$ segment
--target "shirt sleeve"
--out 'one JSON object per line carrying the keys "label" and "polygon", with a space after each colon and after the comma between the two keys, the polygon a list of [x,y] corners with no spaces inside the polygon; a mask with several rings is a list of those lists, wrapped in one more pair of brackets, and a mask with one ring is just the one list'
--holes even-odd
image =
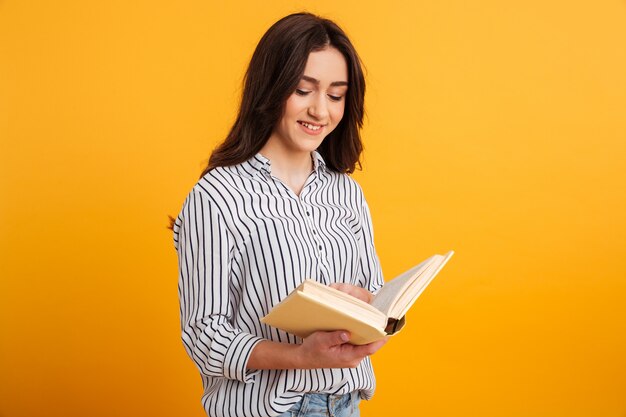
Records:
{"label": "shirt sleeve", "polygon": [[187,198],[174,226],[174,242],[178,253],[179,269],[179,282],[178,287],[182,334],[182,340],[187,352],[202,374],[214,377],[222,377],[241,381],[247,383],[252,382],[255,372],[246,369],[253,347],[263,339],[235,328],[232,324],[232,309],[229,286],[233,240],[218,209],[204,193],[194,189]]}
{"label": "shirt sleeve", "polygon": [[360,286],[375,294],[384,284],[382,271],[375,247],[374,242],[374,235],[372,222],[369,207],[364,197],[361,197],[361,227],[358,234],[359,244],[359,262],[358,273]]}

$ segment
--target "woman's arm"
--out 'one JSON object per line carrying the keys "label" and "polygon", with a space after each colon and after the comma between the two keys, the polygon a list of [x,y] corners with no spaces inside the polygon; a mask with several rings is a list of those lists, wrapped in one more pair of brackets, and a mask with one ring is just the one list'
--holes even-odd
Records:
{"label": "woman's arm", "polygon": [[361,226],[356,238],[359,242],[359,262],[357,275],[358,277],[356,284],[375,294],[384,284],[381,266],[377,255],[374,243],[374,233],[370,210],[359,186],[359,190],[361,197]]}
{"label": "woman's arm", "polygon": [[275,342],[267,340],[258,343],[253,349],[247,364],[247,369],[304,369],[327,368],[355,368],[365,357],[374,353],[386,343],[388,338],[365,345],[354,345],[347,343],[349,339],[349,333],[345,331],[336,331],[332,332],[318,331],[304,339],[303,343],[298,345]]}
{"label": "woman's arm", "polygon": [[[266,340],[256,345],[252,352],[246,369],[304,369],[327,368],[355,368],[367,356],[373,354],[385,344],[387,339],[360,346],[345,343],[350,339],[348,332],[344,331],[325,332],[320,330],[305,338],[303,343],[299,345],[279,343]],[[360,287],[349,284],[335,283],[330,286],[369,303],[374,298],[370,292]]]}
{"label": "woman's arm", "polygon": [[195,189],[188,196],[174,229],[176,246],[179,260],[179,293],[182,335],[183,343],[187,352],[202,374],[214,377],[222,377],[247,382],[251,381],[252,373],[247,371],[246,364],[255,345],[263,341],[263,339],[234,327],[231,322],[232,311],[229,296],[229,276],[233,243],[221,215],[208,196]]}

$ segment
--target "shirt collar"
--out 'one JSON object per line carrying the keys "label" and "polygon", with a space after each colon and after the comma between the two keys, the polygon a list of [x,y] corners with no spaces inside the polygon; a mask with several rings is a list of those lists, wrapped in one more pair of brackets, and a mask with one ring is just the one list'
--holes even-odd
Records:
{"label": "shirt collar", "polygon": [[258,153],[252,157],[248,162],[253,169],[258,172],[261,173],[271,174],[271,161],[262,155],[261,153]]}
{"label": "shirt collar", "polygon": [[312,152],[313,164],[313,170],[318,172],[319,173],[326,168],[326,164],[323,158],[319,152],[318,151],[314,151]]}
{"label": "shirt collar", "polygon": [[[247,161],[250,167],[251,168],[258,173],[271,175],[271,161],[260,153],[258,153]],[[319,152],[314,151],[311,153],[313,164],[313,171],[315,171],[319,174],[326,168],[326,164],[323,158]]]}

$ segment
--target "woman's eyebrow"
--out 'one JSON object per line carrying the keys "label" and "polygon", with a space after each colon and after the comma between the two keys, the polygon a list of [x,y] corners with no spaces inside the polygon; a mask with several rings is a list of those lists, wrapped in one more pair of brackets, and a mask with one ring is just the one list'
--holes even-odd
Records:
{"label": "woman's eyebrow", "polygon": [[[311,77],[304,75],[302,77],[303,80],[314,83],[314,84],[319,85],[320,81],[312,77]],[[348,86],[348,82],[346,81],[333,81],[335,82],[331,82],[330,86]]]}

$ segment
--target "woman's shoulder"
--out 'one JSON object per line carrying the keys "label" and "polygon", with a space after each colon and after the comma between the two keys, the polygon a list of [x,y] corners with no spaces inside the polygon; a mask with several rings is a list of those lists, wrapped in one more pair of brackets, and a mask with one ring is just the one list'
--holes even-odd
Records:
{"label": "woman's shoulder", "polygon": [[340,172],[334,171],[327,169],[326,171],[332,183],[341,188],[346,189],[351,192],[356,194],[361,197],[363,197],[363,190],[361,186],[358,181],[349,174]]}
{"label": "woman's shoulder", "polygon": [[214,182],[228,182],[234,175],[238,175],[235,168],[231,166],[219,166],[212,168],[208,171],[199,179],[198,183],[207,182],[211,183]]}
{"label": "woman's shoulder", "polygon": [[233,166],[222,166],[214,167],[206,173],[198,180],[193,189],[201,193],[205,193],[209,195],[218,190],[229,190],[235,188],[240,188],[243,176],[239,165],[235,165]]}

